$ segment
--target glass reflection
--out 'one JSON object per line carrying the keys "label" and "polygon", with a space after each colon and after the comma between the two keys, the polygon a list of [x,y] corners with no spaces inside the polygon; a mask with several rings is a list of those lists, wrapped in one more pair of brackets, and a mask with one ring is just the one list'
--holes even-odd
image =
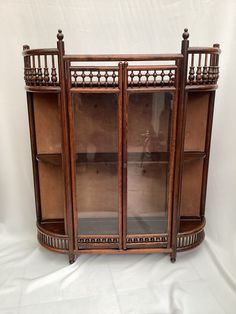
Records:
{"label": "glass reflection", "polygon": [[128,109],[128,144],[127,183],[128,187],[127,196],[127,230],[128,234],[143,234],[162,233],[166,232],[167,224],[167,195],[168,181],[169,153],[171,106],[172,96],[170,93],[141,93],[133,94],[129,94]]}
{"label": "glass reflection", "polygon": [[73,96],[75,135],[76,159],[76,190],[78,217],[78,235],[95,235],[118,234],[118,133],[117,129],[118,121],[118,106],[117,95],[111,94],[78,94]]}

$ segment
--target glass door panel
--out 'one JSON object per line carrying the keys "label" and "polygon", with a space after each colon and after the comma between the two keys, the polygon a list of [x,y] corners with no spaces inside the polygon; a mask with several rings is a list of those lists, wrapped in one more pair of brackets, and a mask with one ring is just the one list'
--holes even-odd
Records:
{"label": "glass door panel", "polygon": [[168,185],[169,159],[170,157],[169,148],[171,128],[171,114],[172,94],[163,92],[155,93],[132,93],[128,95],[128,127],[127,150],[127,234],[150,234],[167,233],[168,217],[167,213],[168,209],[167,203]]}
{"label": "glass door panel", "polygon": [[78,224],[77,232],[79,236],[84,235],[118,235],[118,96],[115,94],[96,93],[84,94],[74,94],[72,99],[74,114],[74,132],[76,160],[76,196],[77,202]]}

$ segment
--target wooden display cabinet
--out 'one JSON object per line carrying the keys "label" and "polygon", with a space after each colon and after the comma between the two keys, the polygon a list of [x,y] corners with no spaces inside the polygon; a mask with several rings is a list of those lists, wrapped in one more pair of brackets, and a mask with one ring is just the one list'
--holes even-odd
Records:
{"label": "wooden display cabinet", "polygon": [[67,55],[64,51],[63,33],[59,30],[57,36],[57,49],[32,49],[28,46],[23,46],[24,66],[24,76],[26,85],[32,153],[37,218],[38,240],[45,247],[54,251],[68,254],[70,262],[74,261],[76,256],[83,253],[105,253],[112,254],[135,253],[170,253],[172,263],[176,258],[176,252],[191,249],[200,244],[204,238],[206,187],[215,92],[219,75],[219,44],[206,48],[189,48],[188,30],[184,29],[181,53],[175,54],[140,55]]}

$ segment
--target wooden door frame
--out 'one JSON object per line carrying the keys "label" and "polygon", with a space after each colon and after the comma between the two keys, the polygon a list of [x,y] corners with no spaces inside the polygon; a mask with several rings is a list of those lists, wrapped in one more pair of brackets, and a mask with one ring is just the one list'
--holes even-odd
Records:
{"label": "wooden door frame", "polygon": [[[122,232],[123,228],[122,216],[123,210],[122,211],[123,201],[122,196],[123,186],[122,171],[123,167],[122,146],[122,109],[123,103],[122,98],[123,94],[122,87],[123,65],[120,61],[117,68],[118,74],[118,88],[114,89],[108,89],[103,87],[87,89],[72,88],[70,68],[71,63],[73,60],[68,59],[64,59],[67,82],[66,86],[68,110],[70,137],[70,155],[72,190],[73,225],[74,234],[74,238],[73,240],[75,253],[78,254],[80,250],[107,249],[111,250],[114,249],[118,249],[122,250],[122,242],[123,236]],[[118,176],[118,235],[92,235],[94,236],[86,235],[80,237],[88,240],[89,246],[87,247],[79,248],[78,239],[78,214],[76,190],[76,165],[74,140],[75,138],[74,117],[73,106],[73,102],[72,98],[74,94],[83,94],[85,93],[113,94],[117,96],[118,114],[117,119],[118,131],[117,135],[118,149],[118,164],[117,162]],[[97,238],[104,239],[115,240],[110,246],[106,243],[106,248],[93,246],[93,242],[89,239],[99,239]],[[104,69],[104,66],[96,66],[95,69]],[[116,246],[116,239],[118,239],[118,247],[114,247],[114,243]],[[87,67],[83,67],[84,70]]]}
{"label": "wooden door frame", "polygon": [[[166,234],[157,233],[155,234],[142,234],[138,237],[134,235],[138,242],[141,238],[141,243],[140,250],[144,245],[146,246],[150,243],[145,243],[145,239],[152,237],[154,239],[162,241],[163,238],[167,236],[167,247],[163,249],[159,248],[161,250],[172,251],[172,236],[173,214],[173,201],[175,161],[176,144],[177,126],[178,99],[179,95],[180,69],[180,64],[178,59],[175,62],[176,67],[175,84],[175,88],[167,88],[161,87],[149,88],[145,87],[138,88],[138,92],[147,93],[154,93],[152,92],[160,93],[167,92],[171,94],[172,98],[170,126],[169,153],[170,153],[167,182],[167,191],[166,195],[167,203],[167,216],[168,221]],[[128,96],[132,93],[132,90],[128,88],[128,62],[124,62],[123,73],[123,250],[132,249],[131,247],[127,248],[127,166],[128,122]],[[137,69],[143,70],[145,66],[136,66]],[[133,92],[136,94],[137,90],[136,88]],[[149,68],[148,64],[146,67]],[[156,65],[157,69],[158,65]]]}

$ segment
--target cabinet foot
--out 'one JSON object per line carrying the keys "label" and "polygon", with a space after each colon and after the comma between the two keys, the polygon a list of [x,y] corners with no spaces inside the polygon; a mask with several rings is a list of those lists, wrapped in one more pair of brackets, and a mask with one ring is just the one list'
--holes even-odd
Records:
{"label": "cabinet foot", "polygon": [[176,252],[172,252],[170,255],[170,259],[171,263],[175,263],[176,261]]}
{"label": "cabinet foot", "polygon": [[175,263],[176,261],[176,257],[171,257],[170,259],[171,263]]}
{"label": "cabinet foot", "polygon": [[76,255],[74,254],[69,254],[69,263],[72,264],[74,263],[76,259]]}

